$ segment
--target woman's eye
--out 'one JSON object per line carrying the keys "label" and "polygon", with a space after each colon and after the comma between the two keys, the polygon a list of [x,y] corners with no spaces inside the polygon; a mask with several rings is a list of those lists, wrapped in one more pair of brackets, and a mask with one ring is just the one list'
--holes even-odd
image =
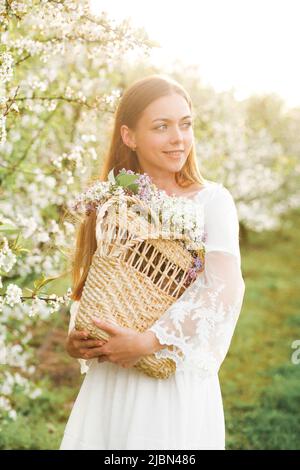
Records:
{"label": "woman's eye", "polygon": [[[190,122],[185,122],[187,123],[183,123],[183,125],[187,125],[185,126],[189,127],[193,124]],[[168,125],[165,124],[161,125],[157,127],[156,128],[156,129],[160,129],[164,127],[168,127],[166,126]]]}

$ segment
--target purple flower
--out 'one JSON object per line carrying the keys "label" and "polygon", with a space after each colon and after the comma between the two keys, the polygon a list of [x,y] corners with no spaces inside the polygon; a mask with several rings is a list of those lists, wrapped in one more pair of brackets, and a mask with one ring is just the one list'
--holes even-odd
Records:
{"label": "purple flower", "polygon": [[204,232],[202,236],[201,242],[202,241],[204,244],[206,242],[207,238],[207,232]]}
{"label": "purple flower", "polygon": [[71,208],[73,211],[77,211],[80,210],[81,206],[81,203],[79,202],[75,202],[77,203],[72,204]]}
{"label": "purple flower", "polygon": [[138,192],[139,196],[142,200],[147,201],[149,197],[149,193],[150,195],[148,188],[144,187],[140,187]]}
{"label": "purple flower", "polygon": [[191,281],[197,277],[197,274],[194,268],[190,268],[187,273],[184,283],[185,286],[188,287],[190,285]]}
{"label": "purple flower", "polygon": [[120,173],[125,174],[123,173],[129,174],[133,174],[135,173],[131,170],[126,170],[125,168],[121,168],[123,169],[119,170],[119,174],[122,174]]}
{"label": "purple flower", "polygon": [[137,179],[137,183],[142,186],[147,186],[151,184],[152,182],[151,178],[146,174],[141,174]]}
{"label": "purple flower", "polygon": [[198,270],[202,268],[203,264],[202,260],[197,256],[195,260],[194,261],[194,266],[196,270]]}
{"label": "purple flower", "polygon": [[189,269],[187,274],[190,279],[192,279],[196,278],[197,274],[195,269],[193,268],[191,268]]}

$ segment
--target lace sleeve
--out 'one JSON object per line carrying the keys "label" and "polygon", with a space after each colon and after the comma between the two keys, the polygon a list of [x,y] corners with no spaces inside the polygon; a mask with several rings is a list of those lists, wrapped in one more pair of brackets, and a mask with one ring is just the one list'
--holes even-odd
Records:
{"label": "lace sleeve", "polygon": [[[197,279],[171,307],[148,329],[154,332],[161,345],[174,345],[173,352],[166,348],[155,353],[156,358],[169,357],[176,361],[177,370],[191,368],[203,375],[217,373],[228,351],[242,305],[245,288],[240,266],[239,235],[239,227],[237,213],[233,198],[228,190],[220,184],[208,202],[204,205],[205,229],[207,234],[205,270],[201,273]],[[180,349],[184,356],[178,354]]]}

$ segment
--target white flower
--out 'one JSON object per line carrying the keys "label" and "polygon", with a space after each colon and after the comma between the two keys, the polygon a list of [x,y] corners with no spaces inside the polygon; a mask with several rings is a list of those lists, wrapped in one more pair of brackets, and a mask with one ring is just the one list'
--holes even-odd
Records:
{"label": "white flower", "polygon": [[17,286],[18,285],[13,284],[9,284],[6,291],[5,299],[5,303],[12,307],[17,304],[22,302],[21,295],[22,297],[22,289]]}
{"label": "white flower", "polygon": [[12,110],[16,110],[14,111],[19,112],[18,104],[15,102],[11,105],[10,109]]}
{"label": "white flower", "polygon": [[5,236],[3,239],[3,246],[1,250],[0,251],[0,269],[4,271],[5,272],[9,272],[17,261],[17,259],[14,253],[10,250],[7,239]]}
{"label": "white flower", "polygon": [[4,365],[7,364],[7,348],[3,343],[2,345],[2,341],[0,341],[0,365]]}
{"label": "white flower", "polygon": [[0,410],[2,409],[6,411],[10,411],[11,410],[11,406],[9,401],[6,397],[0,396]]}
{"label": "white flower", "polygon": [[28,312],[29,317],[33,317],[37,315],[41,318],[46,320],[49,316],[49,308],[46,301],[37,297],[32,300],[32,302]]}
{"label": "white flower", "polygon": [[38,242],[42,242],[44,243],[49,241],[50,240],[49,236],[47,232],[41,232],[36,235],[36,238]]}
{"label": "white flower", "polygon": [[11,409],[8,413],[9,418],[15,421],[17,418],[17,412],[13,409]]}
{"label": "white flower", "polygon": [[13,59],[12,55],[8,52],[4,52],[0,54],[0,82],[4,83],[10,81],[13,75],[13,68],[12,70]]}
{"label": "white flower", "polygon": [[27,372],[30,374],[32,374],[36,371],[36,367],[32,365],[27,368]]}
{"label": "white flower", "polygon": [[1,393],[5,395],[10,395],[12,392],[12,385],[6,382],[4,382],[1,387],[0,390]]}
{"label": "white flower", "polygon": [[75,232],[75,228],[74,225],[66,221],[64,221],[64,223],[66,235],[71,235]]}
{"label": "white flower", "polygon": [[58,233],[59,231],[59,227],[56,221],[52,219],[49,224],[49,232],[52,233]]}
{"label": "white flower", "polygon": [[0,146],[1,146],[6,143],[7,132],[6,131],[6,116],[1,115],[0,118]]}
{"label": "white flower", "polygon": [[41,395],[42,394],[42,390],[40,388],[36,388],[36,389],[32,391],[29,395],[29,398],[34,399],[35,399]]}

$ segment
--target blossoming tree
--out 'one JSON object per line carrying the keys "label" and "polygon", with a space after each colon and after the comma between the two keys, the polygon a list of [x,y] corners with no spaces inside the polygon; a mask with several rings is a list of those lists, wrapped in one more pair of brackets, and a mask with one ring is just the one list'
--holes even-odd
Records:
{"label": "blossoming tree", "polygon": [[[96,17],[91,14],[88,0],[0,0],[0,270],[0,418],[16,419],[18,405],[14,397],[15,388],[21,387],[27,396],[33,399],[42,392],[32,379],[35,369],[30,343],[32,339],[32,325],[41,320],[50,322],[52,314],[68,306],[70,289],[60,296],[51,291],[51,281],[67,269],[69,264],[68,251],[73,245],[74,225],[64,217],[64,211],[77,192],[97,169],[99,162],[105,154],[116,103],[127,83],[148,71],[158,72],[144,60],[150,49],[156,45],[141,29],[133,29],[127,20],[117,24],[104,13]],[[291,208],[299,206],[300,145],[297,131],[300,120],[300,110],[285,111],[282,103],[274,98],[254,98],[238,103],[230,93],[218,93],[202,86],[198,73],[181,65],[171,74],[189,90],[194,104],[194,124],[196,148],[201,171],[205,177],[221,182],[231,190],[236,201],[241,224],[255,230],[263,230],[276,227],[282,214]],[[127,59],[132,51],[142,59],[129,66]]]}
{"label": "blossoming tree", "polygon": [[70,288],[61,296],[49,292],[49,283],[64,271],[74,230],[73,224],[63,218],[64,211],[75,190],[74,180],[79,181],[85,180],[93,170],[97,156],[103,152],[108,125],[115,101],[121,91],[118,86],[122,72],[117,66],[119,58],[134,50],[146,54],[152,44],[142,30],[134,30],[127,20],[116,25],[106,14],[96,17],[90,14],[88,0],[47,1],[37,0],[20,1],[0,0],[1,47],[0,52],[0,177],[1,191],[0,214],[0,336],[1,364],[5,365],[0,370],[0,416],[16,419],[13,395],[16,387],[21,387],[30,398],[35,398],[41,392],[30,379],[35,370],[32,360],[30,342],[32,335],[30,328],[37,318],[47,321],[60,307],[68,305]]}

